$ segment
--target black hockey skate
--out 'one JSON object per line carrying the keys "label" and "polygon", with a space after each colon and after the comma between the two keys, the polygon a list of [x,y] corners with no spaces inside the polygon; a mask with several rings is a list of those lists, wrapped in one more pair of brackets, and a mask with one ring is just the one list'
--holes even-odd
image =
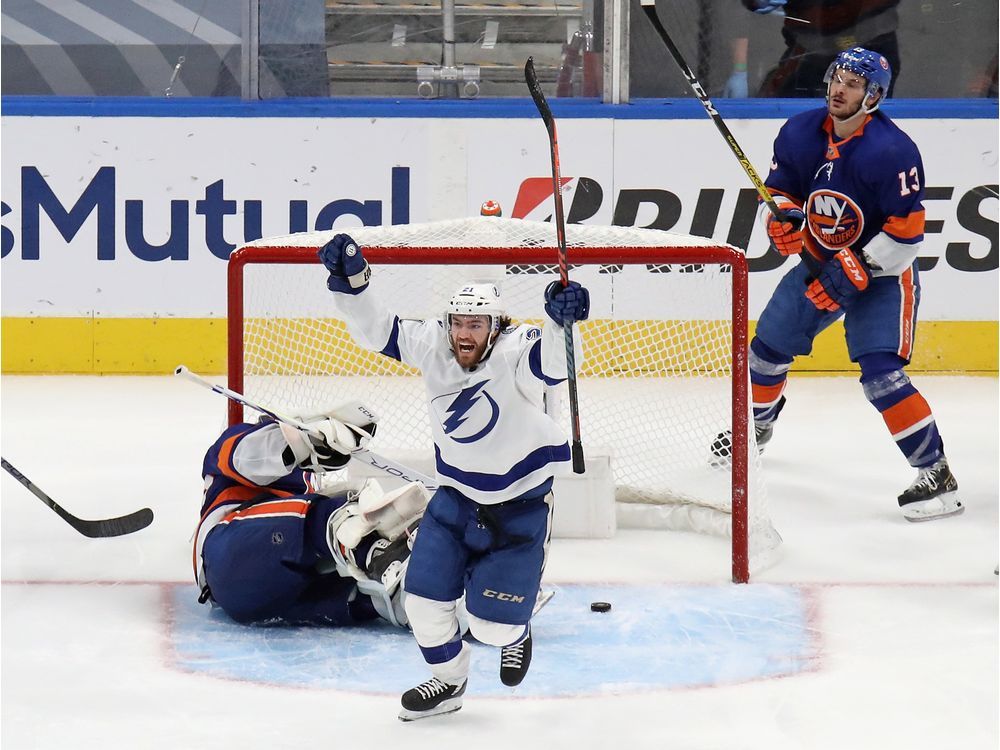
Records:
{"label": "black hockey skate", "polygon": [[371,579],[388,583],[382,578],[393,563],[402,563],[409,557],[410,551],[407,535],[403,533],[392,542],[384,539],[377,540],[373,545],[369,553],[365,571]]}
{"label": "black hockey skate", "polygon": [[520,684],[526,675],[530,665],[532,653],[532,639],[529,627],[525,637],[515,644],[501,648],[500,677],[503,684],[510,687],[514,687]]}
{"label": "black hockey skate", "polygon": [[951,472],[946,459],[942,458],[931,466],[920,469],[917,477],[907,490],[898,497],[898,502],[906,519],[913,522],[926,521],[960,514],[965,510],[957,494],[958,486],[957,481]]}
{"label": "black hockey skate", "polygon": [[455,712],[462,708],[462,697],[466,688],[467,680],[460,685],[453,685],[442,681],[435,677],[405,692],[401,698],[402,709],[398,716],[401,721],[412,721],[433,716]]}

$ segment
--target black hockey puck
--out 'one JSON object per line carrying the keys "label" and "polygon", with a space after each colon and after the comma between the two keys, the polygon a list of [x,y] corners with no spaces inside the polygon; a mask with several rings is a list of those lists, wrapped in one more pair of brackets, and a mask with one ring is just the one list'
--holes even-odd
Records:
{"label": "black hockey puck", "polygon": [[607,602],[603,602],[597,601],[590,604],[591,611],[603,613],[607,612],[611,610],[611,604]]}

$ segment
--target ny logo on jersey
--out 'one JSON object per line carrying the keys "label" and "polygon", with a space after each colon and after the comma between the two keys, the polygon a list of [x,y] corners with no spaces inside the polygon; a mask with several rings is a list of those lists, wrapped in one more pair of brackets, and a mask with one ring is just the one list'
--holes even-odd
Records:
{"label": "ny logo on jersey", "polygon": [[484,437],[496,426],[500,411],[498,404],[484,389],[489,379],[463,389],[457,393],[449,393],[433,399],[431,403],[440,418],[445,435],[459,443],[472,443]]}
{"label": "ny logo on jersey", "polygon": [[812,192],[806,201],[806,216],[811,235],[825,248],[836,251],[851,245],[859,239],[864,227],[864,217],[860,208],[848,195],[832,190],[822,189]]}

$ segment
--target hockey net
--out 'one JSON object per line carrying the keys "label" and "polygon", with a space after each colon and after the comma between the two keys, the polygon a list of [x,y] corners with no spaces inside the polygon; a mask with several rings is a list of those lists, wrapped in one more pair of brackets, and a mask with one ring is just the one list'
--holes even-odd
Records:
{"label": "hockey net", "polygon": [[[747,321],[747,268],[741,251],[700,238],[644,229],[571,225],[566,228],[570,276],[591,290],[591,318],[579,324],[585,354],[578,375],[580,425],[585,451],[610,454],[619,527],[678,528],[732,536],[734,581],[747,581],[749,567],[763,567],[780,541],[769,520],[765,490],[749,420],[746,353]],[[316,252],[337,233],[328,231],[297,234],[254,241],[232,253],[229,272],[229,386],[259,403],[276,408],[303,410],[359,398],[382,416],[371,450],[433,475],[433,450],[426,399],[418,372],[384,356],[358,348],[335,313]],[[551,223],[478,217],[464,220],[347,230],[363,249],[372,269],[371,290],[401,318],[439,318],[457,287],[470,280],[491,280],[499,285],[513,323],[542,323],[543,289],[558,276],[555,229]],[[733,460],[719,461],[710,446],[725,429],[733,431]],[[550,413],[570,431],[564,398],[547,398]],[[257,418],[231,403],[230,422]],[[563,385],[547,396],[565,394]]]}

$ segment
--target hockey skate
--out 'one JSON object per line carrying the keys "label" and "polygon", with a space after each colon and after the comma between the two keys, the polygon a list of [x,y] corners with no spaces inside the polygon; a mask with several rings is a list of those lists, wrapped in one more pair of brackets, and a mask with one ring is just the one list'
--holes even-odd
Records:
{"label": "hockey skate", "polygon": [[958,486],[957,481],[951,472],[946,459],[942,458],[933,465],[920,469],[917,477],[907,490],[897,498],[905,519],[912,522],[926,521],[960,514],[965,510],[957,494]]}
{"label": "hockey skate", "polygon": [[382,538],[376,541],[369,552],[369,557],[364,570],[372,580],[381,581],[388,589],[398,576],[398,570],[410,555],[410,547],[408,537],[404,534],[391,542]]}
{"label": "hockey skate", "polygon": [[435,677],[405,692],[402,696],[401,701],[402,709],[399,714],[399,719],[406,722],[459,711],[462,706],[462,700],[467,684],[467,680],[460,685],[447,684]]}
{"label": "hockey skate", "polygon": [[509,687],[514,687],[520,684],[526,675],[530,665],[532,653],[532,639],[529,625],[526,636],[515,644],[501,648],[500,677],[503,684]]}

